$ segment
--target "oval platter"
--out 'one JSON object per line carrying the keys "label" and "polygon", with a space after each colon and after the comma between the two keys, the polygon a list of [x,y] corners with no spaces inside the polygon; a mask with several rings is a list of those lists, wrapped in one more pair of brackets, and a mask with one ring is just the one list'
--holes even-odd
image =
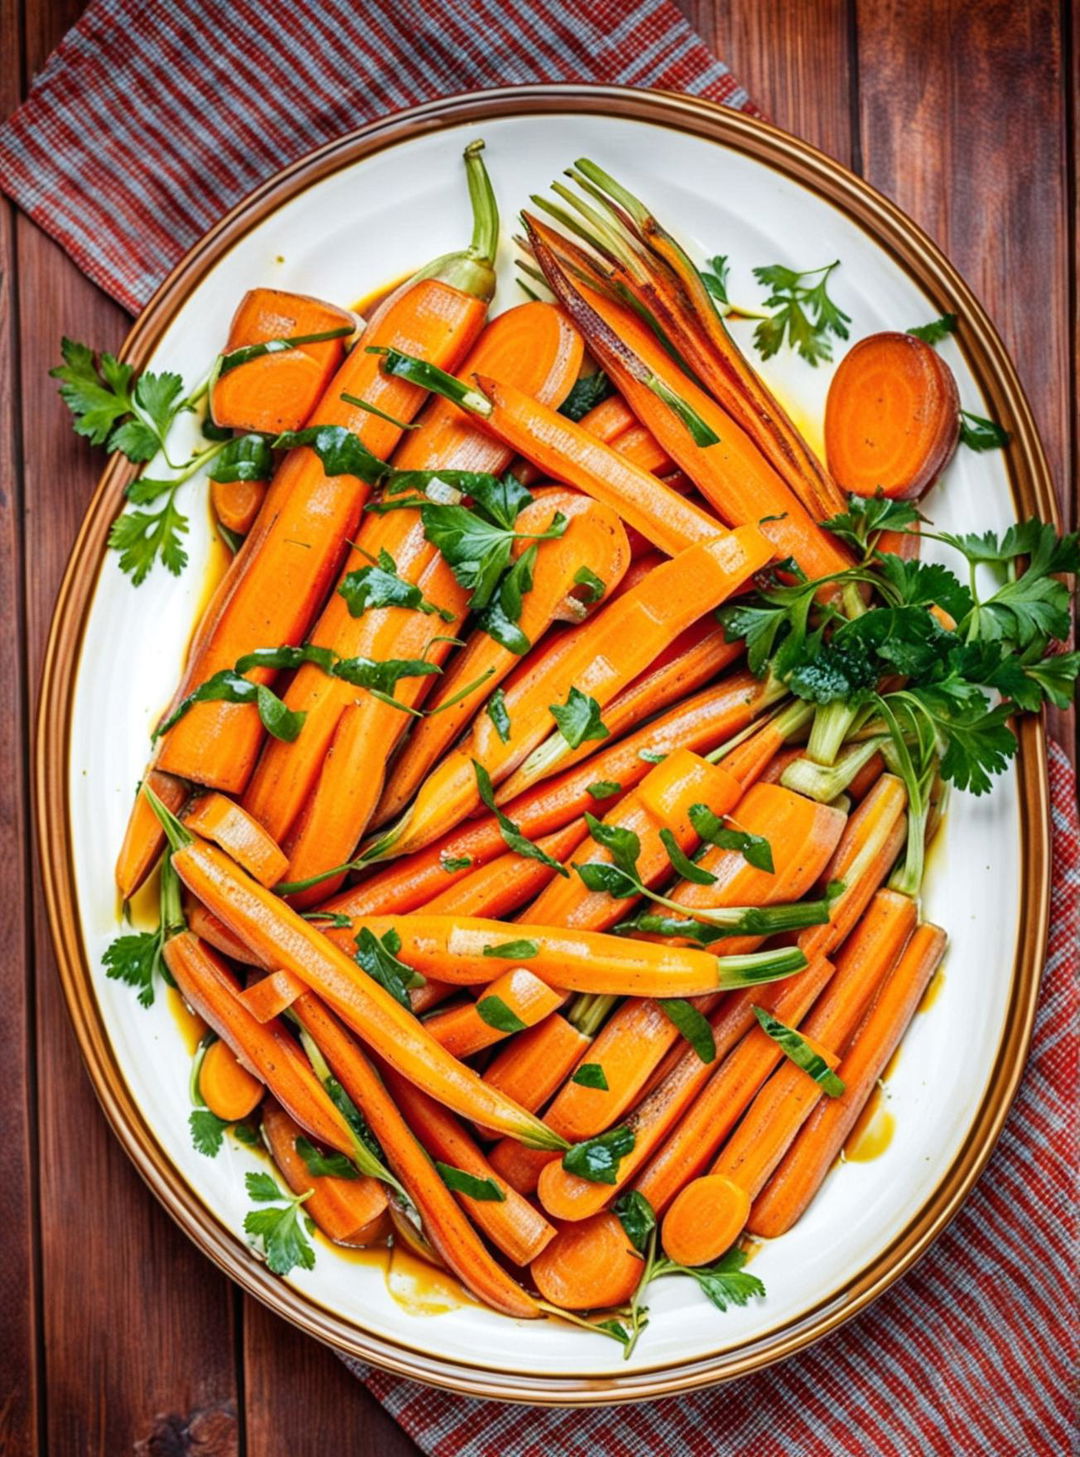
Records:
{"label": "oval platter", "polygon": [[[379,1265],[354,1261],[320,1243],[315,1268],[278,1280],[253,1256],[243,1238],[243,1171],[260,1163],[232,1140],[213,1161],[192,1150],[187,1129],[189,1052],[165,996],[144,1011],[130,989],[104,978],[100,957],[119,927],[111,870],[155,716],[169,699],[215,555],[203,482],[188,490],[191,564],[179,579],[158,570],[135,590],[104,544],[133,468],[114,457],[91,502],[59,595],[45,662],[36,751],[36,805],[47,901],[66,999],[95,1090],[114,1129],[145,1181],[197,1245],[242,1286],[301,1329],[370,1364],[470,1395],[541,1403],[590,1404],[654,1398],[736,1377],[800,1350],[858,1312],[910,1267],[954,1215],[988,1158],[1023,1071],[1045,951],[1049,876],[1045,743],[1039,725],[1024,721],[1018,760],[986,799],[958,795],[932,853],[923,913],[948,927],[953,939],[938,996],[913,1024],[887,1088],[896,1133],[880,1158],[842,1164],[796,1229],[754,1254],[768,1297],[721,1316],[689,1282],[661,1281],[651,1291],[652,1324],[628,1363],[616,1344],[551,1321],[516,1323],[470,1304],[422,1317],[395,1300]],[[611,87],[520,87],[439,101],[371,125],[308,156],[255,191],[195,246],[161,287],[124,343],[125,360],[198,378],[216,352],[241,292],[259,282],[351,303],[465,239],[468,217],[459,157],[465,143],[482,135],[508,238],[516,211],[579,156],[590,156],[646,200],[699,257],[728,253],[733,298],[758,298],[751,267],[777,261],[800,267],[841,259],[829,287],[852,321],[852,338],[956,312],[961,330],[943,345],[965,407],[998,420],[1013,434],[1009,450],[982,456],[961,450],[924,507],[942,529],[1000,529],[1021,515],[1055,516],[1051,482],[1029,409],[1002,344],[971,292],[933,244],[894,206],[835,162],[764,123],[697,99]],[[785,356],[763,369],[817,446],[830,369]],[[519,300],[509,240],[503,246],[496,310]]]}

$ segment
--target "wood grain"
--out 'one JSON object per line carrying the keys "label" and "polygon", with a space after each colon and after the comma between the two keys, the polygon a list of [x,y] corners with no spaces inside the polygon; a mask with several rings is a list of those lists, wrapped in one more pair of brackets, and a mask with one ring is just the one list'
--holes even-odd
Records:
{"label": "wood grain", "polygon": [[[108,349],[121,342],[127,321],[42,234],[4,205],[0,208],[0,494],[0,700],[0,823],[13,850],[0,896],[7,955],[0,971],[0,1029],[11,1083],[0,1116],[0,1208],[5,1236],[0,1280],[0,1456],[137,1453],[144,1457],[406,1456],[414,1446],[329,1351],[303,1338],[233,1288],[190,1246],[143,1187],[109,1131],[84,1075],[62,1003],[29,845],[28,727],[54,595],[71,541],[100,464],[73,435],[48,375],[62,331]],[[1072,510],[1077,421],[1070,411],[1070,327],[1080,326],[1070,268],[1076,224],[1066,179],[1076,148],[1068,7],[1043,0],[790,0],[769,7],[756,0],[678,0],[682,9],[775,121],[867,175],[940,241],[976,288],[1007,340],[1032,399],[1066,508]],[[5,115],[83,7],[82,0],[0,0],[0,104]]]}

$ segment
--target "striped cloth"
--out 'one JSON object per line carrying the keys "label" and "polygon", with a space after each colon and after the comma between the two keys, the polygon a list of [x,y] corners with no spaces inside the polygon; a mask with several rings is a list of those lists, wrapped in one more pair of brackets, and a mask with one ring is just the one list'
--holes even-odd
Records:
{"label": "striped cloth", "polygon": [[[555,80],[629,84],[688,92],[753,111],[746,93],[665,0],[354,0],[291,4],[261,0],[95,0],[37,77],[27,103],[0,130],[0,185],[111,295],[134,312],[184,252],[226,209],[281,167],[377,115],[442,95],[505,84]],[[1071,1034],[1076,1022],[1080,892],[1080,843],[1072,773],[1061,751],[1051,754],[1055,857],[1051,947],[1031,1062],[993,1161],[961,1215],[917,1268],[860,1317],[803,1354],[733,1385],[622,1412],[537,1410],[459,1398],[348,1363],[431,1457],[628,1457],[851,1454],[865,1457],[922,1457],[926,1454],[1065,1454],[1070,1440],[1069,1382],[1076,1355],[1067,1294],[1073,1285],[1076,1068]]]}

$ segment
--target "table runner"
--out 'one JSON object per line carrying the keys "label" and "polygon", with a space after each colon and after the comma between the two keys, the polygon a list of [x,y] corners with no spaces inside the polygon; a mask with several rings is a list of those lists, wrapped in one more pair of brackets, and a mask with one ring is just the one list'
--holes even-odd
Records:
{"label": "table runner", "polygon": [[[191,244],[229,207],[284,165],[379,115],[455,92],[540,81],[612,83],[676,90],[756,111],[745,91],[665,0],[327,0],[298,6],[276,0],[94,0],[35,80],[28,100],[0,130],[0,184],[114,299],[136,312]],[[1050,746],[1055,858],[1051,942],[1031,1061],[995,1155],[964,1210],[919,1266],[856,1320],[784,1364],[714,1390],[617,1411],[544,1411],[456,1397],[348,1362],[414,1439],[431,1457],[596,1457],[807,1454],[1064,1453],[1069,1446],[1069,1385],[1076,1354],[1066,1294],[1074,1283],[1076,1068],[1071,1034],[1076,1018],[1080,895],[1080,845],[1072,771],[1060,749]]]}

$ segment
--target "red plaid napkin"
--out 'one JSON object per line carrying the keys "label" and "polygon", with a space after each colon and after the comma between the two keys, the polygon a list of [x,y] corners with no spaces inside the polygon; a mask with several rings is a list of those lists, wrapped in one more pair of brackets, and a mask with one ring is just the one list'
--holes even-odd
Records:
{"label": "red plaid napkin", "polygon": [[[37,77],[28,102],[0,130],[0,184],[106,291],[135,311],[185,251],[224,211],[279,168],[369,119],[434,97],[491,86],[554,80],[625,84],[687,92],[753,111],[747,95],[666,0],[344,0],[299,5],[255,0],[95,0]],[[1061,750],[1051,749],[1055,873],[1051,944],[1031,1063],[993,1160],[963,1212],[916,1270],[865,1313],[801,1356],[732,1385],[619,1412],[545,1411],[459,1398],[349,1363],[425,1452],[443,1457],[658,1456],[662,1454],[851,1454],[1065,1453],[1070,1443],[1069,1380],[1076,1354],[1067,1296],[1073,1276],[1076,1067],[1071,1035],[1076,1020],[1080,892],[1080,845],[1073,774]]]}

